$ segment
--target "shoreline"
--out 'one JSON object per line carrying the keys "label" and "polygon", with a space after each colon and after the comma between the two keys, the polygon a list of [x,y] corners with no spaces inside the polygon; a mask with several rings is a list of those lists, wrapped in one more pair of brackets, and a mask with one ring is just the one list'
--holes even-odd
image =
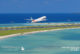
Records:
{"label": "shoreline", "polygon": [[57,29],[45,30],[39,31],[27,32],[15,34],[8,35],[2,36],[0,36],[0,40],[1,39],[12,37],[23,35],[26,35],[36,33],[43,32],[54,31],[67,29],[79,29],[80,27],[78,28],[69,28]]}

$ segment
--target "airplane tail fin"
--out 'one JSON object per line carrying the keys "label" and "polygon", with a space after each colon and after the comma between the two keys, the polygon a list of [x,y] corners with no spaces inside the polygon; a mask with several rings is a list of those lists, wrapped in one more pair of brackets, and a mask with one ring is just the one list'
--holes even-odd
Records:
{"label": "airplane tail fin", "polygon": [[31,23],[33,23],[34,18],[33,20],[32,16],[30,20],[31,20]]}
{"label": "airplane tail fin", "polygon": [[30,20],[33,20],[32,16]]}
{"label": "airplane tail fin", "polygon": [[33,18],[32,17],[29,19],[24,19],[27,20],[31,20],[32,22]]}

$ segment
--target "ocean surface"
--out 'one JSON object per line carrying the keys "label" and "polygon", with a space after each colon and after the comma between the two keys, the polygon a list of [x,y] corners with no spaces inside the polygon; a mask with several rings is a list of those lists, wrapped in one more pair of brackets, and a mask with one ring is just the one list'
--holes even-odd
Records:
{"label": "ocean surface", "polygon": [[[80,54],[80,29],[67,29],[63,30],[51,31],[46,32],[34,33],[35,34],[22,35],[14,37],[7,38],[5,39],[1,39],[0,42],[0,54]],[[21,47],[25,48],[23,49],[25,50],[21,50]]]}
{"label": "ocean surface", "polygon": [[[63,30],[59,30],[55,31],[43,32],[33,34],[23,35],[18,36],[14,37],[7,38],[3,39],[0,40],[0,54],[80,54],[80,29],[67,29]],[[0,14],[0,27],[10,27],[23,26],[27,26],[42,25],[48,25],[46,24],[30,24],[30,21],[26,21],[25,19],[30,19],[28,18],[33,17],[33,19],[35,19],[42,16],[47,16],[47,21],[41,22],[38,23],[73,23],[77,22],[75,23],[80,23],[80,14]],[[22,46],[24,49],[25,50],[21,50]]]}
{"label": "ocean surface", "polygon": [[45,23],[58,22],[80,22],[80,14],[41,14],[37,13],[39,14],[0,14],[0,24],[5,24],[9,23],[7,24],[16,23],[28,23],[32,22],[24,19],[30,19],[30,17],[33,17],[31,18],[36,19],[43,16],[47,16],[47,21],[39,22],[40,23]]}

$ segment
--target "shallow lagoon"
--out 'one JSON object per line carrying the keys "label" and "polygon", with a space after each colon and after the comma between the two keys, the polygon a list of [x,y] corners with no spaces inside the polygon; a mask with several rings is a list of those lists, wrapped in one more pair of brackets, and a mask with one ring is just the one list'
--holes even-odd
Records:
{"label": "shallow lagoon", "polygon": [[[0,40],[0,54],[65,54],[63,53],[68,54],[80,54],[80,48],[76,50],[76,47],[80,47],[80,29],[66,29],[64,30],[52,31],[46,32],[34,33],[36,34],[23,35],[14,37],[3,39]],[[23,51],[21,51],[21,47],[23,46],[25,50]],[[75,47],[75,49],[73,48],[70,47]]]}
{"label": "shallow lagoon", "polygon": [[51,23],[14,23],[4,24],[0,24],[0,27],[12,27],[25,26],[34,26],[47,25],[55,25],[64,24],[68,24],[72,23],[70,24],[79,23],[80,25],[80,22],[53,22]]}
{"label": "shallow lagoon", "polygon": [[49,24],[39,23],[15,23],[11,24],[0,24],[0,27],[13,27],[24,26],[36,26],[43,25],[47,25]]}

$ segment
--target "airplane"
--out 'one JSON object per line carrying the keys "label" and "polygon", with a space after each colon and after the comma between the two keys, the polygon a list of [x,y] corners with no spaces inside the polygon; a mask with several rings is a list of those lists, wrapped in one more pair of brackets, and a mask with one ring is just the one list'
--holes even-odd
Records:
{"label": "airplane", "polygon": [[42,16],[42,17],[37,18],[39,19],[33,19],[31,16],[31,19],[25,19],[27,20],[31,20],[31,23],[36,23],[42,21],[46,21],[47,16],[46,18],[46,16]]}

